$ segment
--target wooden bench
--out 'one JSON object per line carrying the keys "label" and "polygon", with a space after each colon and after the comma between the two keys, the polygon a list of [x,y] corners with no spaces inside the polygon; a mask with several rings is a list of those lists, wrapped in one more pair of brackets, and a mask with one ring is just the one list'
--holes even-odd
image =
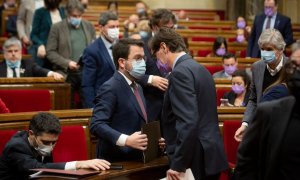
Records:
{"label": "wooden bench", "polygon": [[52,77],[34,77],[30,78],[0,78],[0,89],[44,89],[53,90],[54,92],[54,100],[55,104],[54,106],[56,110],[63,109],[69,109],[70,107],[70,84],[64,82],[64,80],[56,80]]}
{"label": "wooden bench", "polygon": [[[60,110],[48,111],[59,117],[62,126],[73,125],[79,125],[88,127],[90,122],[90,118],[92,117],[92,109],[76,109],[72,110]],[[26,112],[24,113],[18,113],[0,114],[0,130],[4,130],[13,129],[21,130],[28,129],[29,122],[32,118],[37,112]],[[218,107],[218,111],[219,125],[221,132],[223,132],[223,122],[227,120],[236,120],[240,121],[242,119],[245,108],[239,107]],[[96,158],[96,150],[97,138],[87,133],[87,139],[89,139],[88,145],[89,147],[89,158]]]}

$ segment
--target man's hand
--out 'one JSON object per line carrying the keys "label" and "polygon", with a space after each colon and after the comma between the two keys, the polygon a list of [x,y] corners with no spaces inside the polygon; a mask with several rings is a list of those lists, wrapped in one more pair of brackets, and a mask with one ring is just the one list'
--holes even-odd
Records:
{"label": "man's hand", "polygon": [[63,75],[60,74],[56,72],[51,71],[48,73],[48,77],[52,77],[56,80],[59,80],[64,79]]}
{"label": "man's hand", "polygon": [[164,150],[166,148],[165,139],[164,138],[160,138],[159,141],[159,146],[161,150]]}
{"label": "man's hand", "polygon": [[180,180],[184,177],[185,173],[183,172],[178,172],[171,169],[170,168],[167,172],[167,178],[165,179],[170,180]]}
{"label": "man's hand", "polygon": [[137,132],[136,132],[127,137],[125,144],[127,146],[137,149],[142,150],[146,150],[147,148],[147,141],[148,143],[147,135],[145,134],[141,134],[141,131]]}
{"label": "man's hand", "polygon": [[70,61],[68,66],[70,70],[78,70],[80,66],[74,61]]}
{"label": "man's hand", "polygon": [[28,46],[31,44],[31,43],[28,37],[27,36],[23,36],[21,39],[21,40],[23,44],[23,45]]}
{"label": "man's hand", "polygon": [[108,161],[101,159],[94,159],[90,160],[82,161],[77,161],[76,164],[76,169],[88,169],[101,170],[105,170],[110,168],[110,163]]}
{"label": "man's hand", "polygon": [[241,125],[241,127],[235,132],[235,136],[234,137],[236,141],[241,142],[244,134],[247,126],[243,125]]}
{"label": "man's hand", "polygon": [[37,56],[40,58],[44,58],[46,55],[46,50],[44,45],[40,45],[38,48],[37,52]]}
{"label": "man's hand", "polygon": [[158,88],[163,91],[165,91],[167,89],[168,85],[168,80],[159,76],[155,76],[153,75],[152,81],[151,85]]}

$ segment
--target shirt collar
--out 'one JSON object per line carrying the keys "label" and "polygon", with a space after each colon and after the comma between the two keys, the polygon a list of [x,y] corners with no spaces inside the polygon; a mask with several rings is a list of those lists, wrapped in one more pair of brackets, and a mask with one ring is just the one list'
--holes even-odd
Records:
{"label": "shirt collar", "polygon": [[134,82],[132,81],[123,74],[122,72],[118,71],[125,79],[129,86],[132,86],[130,85]]}
{"label": "shirt collar", "polygon": [[275,69],[274,70],[270,68],[268,64],[267,63],[267,68],[269,72],[272,76],[274,76],[282,69],[283,65],[283,54],[279,63]]}
{"label": "shirt collar", "polygon": [[185,52],[181,52],[174,61],[173,64],[172,69],[174,69],[176,64],[180,57],[181,57],[186,54]]}
{"label": "shirt collar", "polygon": [[111,42],[110,44],[110,42],[106,40],[104,36],[101,36],[101,38],[104,43],[105,47],[109,50],[111,50],[112,44]]}

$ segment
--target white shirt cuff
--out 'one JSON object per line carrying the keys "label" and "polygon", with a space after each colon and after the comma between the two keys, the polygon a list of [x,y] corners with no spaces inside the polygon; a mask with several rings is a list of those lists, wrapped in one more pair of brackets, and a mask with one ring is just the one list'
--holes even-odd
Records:
{"label": "white shirt cuff", "polygon": [[49,71],[47,74],[47,77],[53,76],[53,71]]}
{"label": "white shirt cuff", "polygon": [[67,162],[65,165],[65,170],[76,170],[76,162],[78,161],[70,161],[72,162]]}
{"label": "white shirt cuff", "polygon": [[128,135],[124,134],[121,134],[116,143],[116,145],[121,146],[125,146],[127,138],[128,138]]}
{"label": "white shirt cuff", "polygon": [[242,125],[246,126],[247,127],[248,127],[248,123],[246,122],[242,122]]}
{"label": "white shirt cuff", "polygon": [[149,75],[147,83],[150,84],[152,84],[153,75]]}

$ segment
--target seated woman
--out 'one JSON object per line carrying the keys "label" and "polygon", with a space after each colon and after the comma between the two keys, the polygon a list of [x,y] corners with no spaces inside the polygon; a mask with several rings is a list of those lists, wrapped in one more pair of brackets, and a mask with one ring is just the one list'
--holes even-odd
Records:
{"label": "seated woman", "polygon": [[250,94],[249,88],[250,84],[250,79],[245,70],[236,70],[232,75],[232,81],[231,79],[232,85],[232,91],[229,92],[224,94],[223,99],[228,99],[229,106],[244,107],[247,105],[249,96]]}
{"label": "seated woman", "polygon": [[207,55],[206,57],[221,57],[226,54],[227,50],[227,43],[225,38],[223,37],[217,37],[215,41],[214,42],[212,49],[212,52]]}
{"label": "seated woman", "polygon": [[247,41],[249,36],[251,32],[251,27],[246,25],[248,24],[247,23],[244,17],[240,16],[239,16],[236,21],[237,36],[236,39],[237,42],[242,43]]}

